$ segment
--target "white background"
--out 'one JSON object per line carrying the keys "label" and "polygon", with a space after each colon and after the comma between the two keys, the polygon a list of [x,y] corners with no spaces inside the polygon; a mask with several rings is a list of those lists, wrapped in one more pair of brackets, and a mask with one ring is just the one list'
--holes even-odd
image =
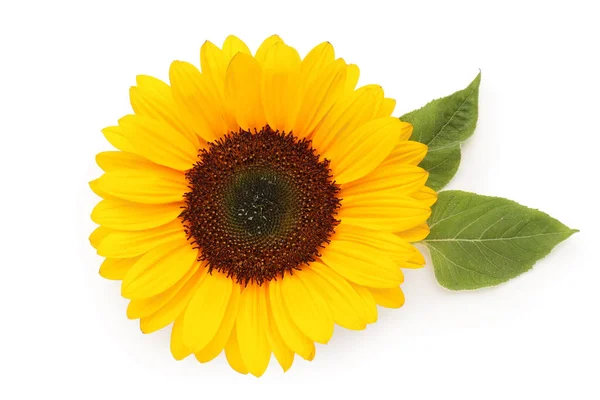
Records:
{"label": "white background", "polygon": [[[2,236],[0,258],[0,398],[128,399],[267,398],[345,398],[353,395],[405,399],[494,399],[545,398],[598,399],[599,293],[597,165],[600,101],[597,12],[592,1],[496,2],[356,1],[281,1],[105,2],[3,1],[0,7],[0,231]],[[545,211],[581,232],[562,244],[531,271],[499,287],[473,292],[454,293],[444,290],[435,281],[431,267],[406,273],[406,305],[400,310],[381,310],[378,323],[359,333],[337,328],[329,346],[319,346],[314,362],[298,360],[285,375],[274,362],[262,379],[235,374],[222,358],[203,366],[192,359],[175,362],[168,351],[169,328],[153,335],[142,335],[136,323],[125,318],[126,301],[120,298],[118,284],[101,279],[96,272],[101,261],[86,240],[94,226],[88,217],[96,200],[86,183],[99,175],[93,155],[109,147],[99,131],[130,111],[127,93],[137,74],[151,74],[167,80],[170,61],[177,59],[198,63],[200,45],[207,39],[219,44],[231,32],[242,37],[254,50],[266,36],[277,33],[303,54],[324,39],[333,42],[338,55],[361,67],[361,83],[379,83],[398,103],[396,116],[466,86],[481,69],[480,120],[475,134],[464,147],[463,164],[450,187],[505,197]]]}

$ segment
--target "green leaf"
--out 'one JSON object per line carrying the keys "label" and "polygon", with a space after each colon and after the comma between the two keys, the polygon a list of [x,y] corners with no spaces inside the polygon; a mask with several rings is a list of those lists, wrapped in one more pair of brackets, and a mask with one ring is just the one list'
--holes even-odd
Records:
{"label": "green leaf", "polygon": [[548,254],[556,245],[576,232],[543,212],[520,205],[513,201],[502,198],[485,196],[462,191],[445,191],[440,193],[429,220],[431,234],[421,242],[426,244],[430,251],[436,277],[439,283],[446,288],[456,290],[475,289],[500,284],[532,268],[535,262]]}
{"label": "green leaf", "polygon": [[419,165],[430,173],[427,185],[437,191],[443,188],[454,176],[458,169],[461,158],[460,143],[470,137],[474,132],[478,117],[478,102],[481,73],[479,73],[475,79],[464,89],[446,97],[434,100],[421,108],[403,115],[400,119],[413,124],[413,133],[410,139],[429,145],[427,156]]}

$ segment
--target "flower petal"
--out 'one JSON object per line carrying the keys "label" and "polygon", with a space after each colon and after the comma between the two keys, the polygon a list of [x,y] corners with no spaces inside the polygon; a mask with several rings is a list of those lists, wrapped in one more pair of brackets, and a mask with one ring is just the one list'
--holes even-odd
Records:
{"label": "flower petal", "polygon": [[346,136],[337,136],[333,143],[322,156],[331,160],[331,168],[337,183],[342,184],[361,178],[376,168],[390,153],[399,139],[402,128],[402,122],[396,118],[390,117],[370,121],[360,127],[351,134]]}
{"label": "flower petal", "polygon": [[188,184],[184,174],[181,172],[157,166],[155,168],[141,169],[119,170],[107,172],[94,182],[94,184],[90,183],[91,187],[95,186],[100,192],[125,200],[147,204],[160,204],[178,202],[183,201],[183,196],[188,190]]}
{"label": "flower petal", "polygon": [[[323,42],[312,49],[301,62],[301,80],[303,83],[303,87],[306,87],[320,75],[330,64],[334,62],[335,55],[333,46],[328,42]],[[344,84],[346,79],[344,75]]]}
{"label": "flower petal", "polygon": [[394,233],[375,230],[371,230],[342,223],[335,228],[335,239],[339,240],[367,245],[388,256],[397,263],[402,263],[410,259],[413,255],[414,247],[406,241],[402,239]]}
{"label": "flower petal", "polygon": [[344,92],[348,94],[352,92],[355,88],[357,84],[359,79],[360,71],[358,66],[354,64],[349,64],[348,66],[346,82],[344,90]]}
{"label": "flower petal", "polygon": [[314,133],[312,138],[313,142],[313,146],[322,156],[335,142],[336,138],[348,137],[361,126],[373,119],[377,109],[383,98],[383,91],[381,87],[376,85],[370,85],[361,88],[355,92],[348,95],[335,104]]}
{"label": "flower petal", "polygon": [[242,374],[246,374],[249,372],[242,359],[238,342],[237,337],[235,326],[226,344],[225,349],[226,358],[230,366],[237,372]]}
{"label": "flower petal", "polygon": [[150,333],[163,328],[172,322],[184,312],[192,297],[197,291],[200,284],[207,274],[208,269],[205,264],[199,264],[198,269],[191,279],[187,281],[185,285],[177,292],[176,296],[169,300],[164,306],[154,313],[140,319],[140,327],[143,333]]}
{"label": "flower petal", "polygon": [[378,305],[388,308],[400,308],[404,305],[405,299],[404,295],[400,287],[396,287],[392,288],[369,288],[369,289]]}
{"label": "flower petal", "polygon": [[414,227],[426,221],[429,217],[431,213],[431,209],[422,203],[408,196],[397,195],[392,193],[386,193],[380,196],[364,194],[366,195],[350,197],[344,200],[338,216],[344,223],[369,229],[391,232],[400,232]]}
{"label": "flower petal", "polygon": [[376,322],[378,318],[378,314],[377,305],[372,294],[368,288],[361,286],[349,281],[349,283],[356,292],[363,300],[362,307],[358,310],[361,314],[363,319],[367,324]]}
{"label": "flower petal", "polygon": [[180,243],[187,238],[180,220],[176,220],[168,224],[147,230],[137,231],[121,231],[111,230],[99,243],[97,249],[98,254],[105,257],[124,258],[129,258],[141,255],[162,244],[176,241]]}
{"label": "flower petal", "polygon": [[100,266],[99,273],[103,278],[111,280],[122,280],[130,269],[138,261],[138,256],[133,258],[106,258]]}
{"label": "flower petal", "polygon": [[379,288],[385,288],[398,286],[403,280],[403,276],[402,272],[396,263],[388,256],[369,246],[358,243],[333,239],[323,251],[321,259],[326,265],[345,278],[355,283],[363,286]]}
{"label": "flower petal", "polygon": [[344,185],[340,196],[344,199],[357,196],[369,196],[374,198],[389,192],[402,195],[409,195],[423,188],[428,178],[428,172],[419,167],[411,165],[395,164],[379,165],[376,169],[361,178]]}
{"label": "flower petal", "polygon": [[227,309],[233,288],[233,284],[232,279],[219,272],[213,271],[207,275],[189,303],[184,316],[184,343],[195,353],[203,349],[215,336],[218,331]]}
{"label": "flower petal", "polygon": [[209,41],[205,41],[200,50],[200,58],[202,74],[211,79],[212,79],[217,89],[222,91],[224,86],[225,72],[227,68],[228,61],[223,51],[211,42]]}
{"label": "flower petal", "polygon": [[263,66],[263,71],[261,77],[261,94],[264,111],[267,122],[272,129],[281,131],[290,132],[293,128],[298,110],[300,97],[300,89],[299,85],[300,73],[300,58],[296,50],[286,45],[282,42],[279,42],[268,49]]}
{"label": "flower petal", "polygon": [[98,224],[117,230],[141,230],[153,228],[166,224],[176,219],[182,211],[184,202],[150,205],[130,202],[114,198],[102,200],[93,210],[91,215],[91,219]]}
{"label": "flower petal", "polygon": [[279,280],[273,280],[269,282],[269,302],[275,324],[284,342],[291,350],[305,359],[311,360],[314,357],[315,351],[314,343],[303,334],[295,324],[285,306],[282,291],[282,282]]}
{"label": "flower petal", "polygon": [[382,165],[418,165],[426,156],[428,148],[425,144],[413,141],[399,141],[389,155],[384,161]]}
{"label": "flower petal", "polygon": [[187,125],[178,108],[172,95],[170,87],[165,83],[155,78],[148,76],[141,75],[136,77],[137,87],[130,88],[130,101],[133,109],[136,115],[148,117],[161,122],[167,125],[173,130],[179,132],[192,142],[195,147],[199,148],[199,141],[191,126]]}
{"label": "flower petal", "polygon": [[378,111],[376,115],[376,118],[390,117],[394,110],[396,105],[396,100],[394,99],[388,98],[384,98]]}
{"label": "flower petal", "polygon": [[256,129],[260,129],[266,125],[266,120],[262,109],[260,89],[261,71],[259,63],[252,57],[248,55],[239,53],[235,56],[228,67],[225,82],[225,96],[226,102],[230,105],[237,122],[241,128],[248,130]]}
{"label": "flower petal", "polygon": [[342,95],[346,77],[346,65],[344,61],[340,59],[331,63],[318,75],[309,83],[303,96],[301,104],[293,131],[296,137],[301,138],[309,136]]}
{"label": "flower petal", "polygon": [[228,62],[233,59],[236,54],[240,53],[248,55],[252,55],[248,47],[242,40],[237,37],[233,35],[229,35],[225,40],[222,47],[223,52]]}
{"label": "flower petal", "polygon": [[197,272],[200,267],[200,262],[194,262],[192,266],[179,281],[168,289],[156,295],[146,298],[133,299],[129,303],[127,310],[127,317],[130,319],[137,319],[149,316],[155,313],[166,305],[178,295],[182,289],[193,277]]}
{"label": "flower petal", "polygon": [[277,360],[285,372],[291,367],[294,359],[294,352],[286,345],[281,336],[275,322],[272,310],[271,300],[267,300],[268,310],[268,322],[267,337],[269,346]]}
{"label": "flower petal", "polygon": [[128,272],[123,280],[122,287],[122,294],[124,298],[135,299],[146,298],[154,296],[165,291],[177,283],[194,265],[198,257],[198,250],[193,248],[187,240],[183,239],[166,243],[154,248],[140,258]]}
{"label": "flower petal", "polygon": [[416,242],[420,241],[424,239],[429,235],[430,231],[429,227],[427,223],[423,223],[408,230],[406,230],[396,233],[399,237],[409,242]]}
{"label": "flower petal", "polygon": [[191,352],[185,345],[183,341],[183,319],[181,315],[174,321],[172,329],[171,336],[170,347],[171,353],[176,360],[182,360],[189,356]]}
{"label": "flower petal", "polygon": [[262,65],[265,61],[266,57],[271,47],[278,43],[283,43],[283,40],[277,35],[272,35],[263,41],[257,51],[255,55],[255,59]]}
{"label": "flower petal", "polygon": [[91,244],[93,248],[98,249],[100,242],[110,233],[114,231],[110,229],[105,227],[99,226],[101,227],[97,227],[90,235],[89,238],[90,244]]}
{"label": "flower petal", "polygon": [[209,362],[220,354],[223,350],[228,341],[234,327],[238,314],[240,302],[240,297],[241,289],[239,284],[234,283],[232,289],[231,297],[228,304],[224,317],[217,332],[211,341],[201,350],[195,354],[197,360],[202,363]]}
{"label": "flower petal", "polygon": [[139,155],[158,164],[178,170],[183,171],[190,169],[197,160],[198,146],[194,143],[185,135],[174,129],[166,123],[151,119],[147,117],[135,115],[129,115],[122,118],[119,122],[127,139],[134,149],[134,153]]}
{"label": "flower petal", "polygon": [[438,197],[436,192],[432,189],[428,187],[424,186],[417,192],[411,194],[411,197],[417,200],[426,206],[431,207],[436,202]]}
{"label": "flower petal", "polygon": [[258,377],[262,375],[268,366],[271,352],[267,339],[268,317],[266,300],[265,285],[261,286],[251,283],[242,292],[240,302],[240,306],[236,323],[237,337],[241,355],[245,365],[252,374]]}
{"label": "flower petal", "polygon": [[303,270],[310,279],[320,291],[327,302],[331,310],[334,322],[339,325],[347,329],[358,330],[364,329],[366,325],[362,319],[359,311],[363,301],[346,280],[330,268],[318,262],[313,262],[310,267]]}
{"label": "flower petal", "polygon": [[96,154],[96,162],[103,171],[108,172],[123,169],[136,169],[153,168],[156,164],[136,154],[122,151],[107,151]]}
{"label": "flower petal", "polygon": [[195,133],[206,142],[213,141],[229,131],[221,114],[222,103],[219,95],[209,79],[201,74],[196,67],[191,64],[179,61],[175,61],[171,65],[169,73],[173,96],[176,102],[181,109],[187,125],[192,127]]}
{"label": "flower petal", "polygon": [[328,342],[333,333],[333,317],[328,305],[318,289],[306,274],[303,269],[292,274],[286,275],[282,280],[282,293],[284,304],[296,326],[311,340],[324,344]]}
{"label": "flower petal", "polygon": [[105,137],[109,143],[119,150],[130,152],[134,149],[133,148],[125,136],[122,127],[118,126],[111,126],[103,129],[102,132]]}

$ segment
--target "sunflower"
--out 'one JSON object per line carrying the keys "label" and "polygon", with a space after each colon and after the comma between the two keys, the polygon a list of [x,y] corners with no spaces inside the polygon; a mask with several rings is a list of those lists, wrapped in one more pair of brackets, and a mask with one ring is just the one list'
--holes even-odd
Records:
{"label": "sunflower", "polygon": [[420,268],[425,260],[410,243],[425,238],[429,232],[426,222],[437,194],[425,186],[428,174],[418,166],[428,147],[410,140],[412,126],[391,115],[396,105],[377,84],[356,88],[360,69],[335,56],[331,43],[320,43],[303,58],[276,35],[265,40],[254,55],[240,39],[230,35],[220,48],[207,41],[200,50],[200,70],[188,62],[174,61],[169,70],[170,85],[150,76],[139,76],[129,93],[133,112],[102,132],[117,151],[100,152],[96,159],[104,174],[89,185],[102,199],[92,211],[92,220],[100,225],[89,238],[104,260],[99,270],[102,277],[121,281],[122,296],[130,300],[126,316],[140,320],[141,331],[148,334],[172,324],[170,349],[176,360],[193,354],[202,364],[224,353],[233,370],[262,376],[273,354],[285,372],[290,368],[296,354],[309,361],[315,357],[315,343],[328,343],[335,325],[358,331],[377,320],[377,305],[396,309],[404,304],[402,268]]}

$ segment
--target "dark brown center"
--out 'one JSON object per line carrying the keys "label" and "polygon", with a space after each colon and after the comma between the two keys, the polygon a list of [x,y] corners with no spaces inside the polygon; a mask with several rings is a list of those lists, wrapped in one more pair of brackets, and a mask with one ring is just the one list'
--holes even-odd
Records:
{"label": "dark brown center", "polygon": [[314,261],[319,255],[319,249],[325,246],[339,221],[335,217],[340,206],[339,188],[332,179],[328,160],[320,160],[308,140],[299,140],[291,134],[273,131],[268,126],[255,133],[241,130],[211,143],[199,153],[199,161],[186,174],[190,190],[185,196],[186,206],[182,215],[187,235],[194,246],[200,249],[201,259],[207,261],[210,269],[215,269],[235,278],[238,283],[246,284],[252,281],[261,284]]}

